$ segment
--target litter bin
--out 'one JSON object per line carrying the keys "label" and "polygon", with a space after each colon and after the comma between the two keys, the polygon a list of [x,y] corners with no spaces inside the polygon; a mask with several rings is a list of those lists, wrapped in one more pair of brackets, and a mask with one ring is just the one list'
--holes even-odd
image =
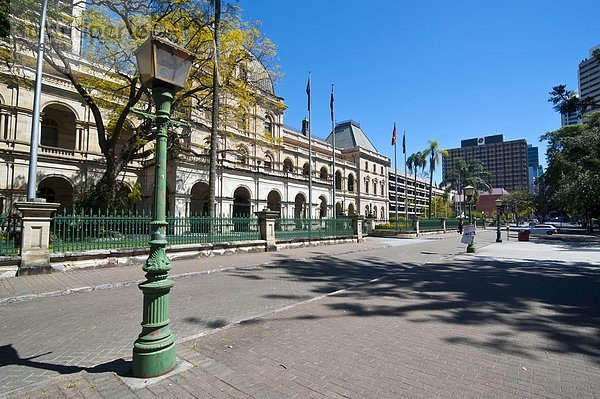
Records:
{"label": "litter bin", "polygon": [[520,230],[518,233],[518,241],[529,241],[530,230]]}

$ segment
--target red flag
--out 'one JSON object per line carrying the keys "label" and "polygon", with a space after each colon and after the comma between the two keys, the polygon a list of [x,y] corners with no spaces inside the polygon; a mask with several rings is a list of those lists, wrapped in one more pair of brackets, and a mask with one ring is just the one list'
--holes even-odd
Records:
{"label": "red flag", "polygon": [[396,144],[396,139],[397,135],[396,126],[394,122],[394,126],[392,140],[392,146],[395,146]]}

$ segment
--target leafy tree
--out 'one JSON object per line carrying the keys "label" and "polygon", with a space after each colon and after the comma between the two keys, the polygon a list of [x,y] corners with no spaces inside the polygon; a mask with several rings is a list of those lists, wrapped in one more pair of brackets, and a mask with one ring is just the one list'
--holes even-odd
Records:
{"label": "leafy tree", "polygon": [[[262,35],[257,26],[242,21],[238,7],[227,4],[223,11],[218,35],[214,35],[214,13],[206,0],[167,0],[161,3],[150,0],[88,0],[79,17],[74,20],[69,10],[57,8],[56,4],[48,10],[48,27],[44,60],[60,75],[69,80],[91,112],[96,126],[99,146],[105,161],[105,173],[86,196],[91,200],[90,207],[113,207],[119,191],[119,176],[132,161],[145,159],[154,152],[149,144],[156,136],[150,122],[140,120],[129,111],[136,105],[149,112],[154,104],[148,88],[141,85],[136,69],[136,62],[133,51],[151,34],[165,37],[195,53],[197,57],[185,89],[177,93],[172,106],[174,117],[190,121],[192,114],[199,115],[213,111],[213,79],[216,49],[215,38],[219,37],[220,55],[218,65],[219,97],[231,99],[228,106],[215,109],[219,118],[196,118],[192,123],[194,128],[208,131],[217,123],[218,134],[225,134],[224,121],[234,121],[242,109],[250,109],[261,101],[261,93],[257,87],[265,76],[249,73],[240,78],[240,71],[257,61],[270,68],[275,52],[273,44]],[[31,56],[36,54],[37,34],[30,34],[36,30],[39,6],[35,0],[21,0],[12,12],[22,17],[14,20],[21,23],[1,49],[8,68],[26,66]],[[87,38],[83,50],[83,60],[71,54],[70,43],[58,27],[70,25]],[[172,134],[170,152],[183,152],[205,157],[209,152],[217,152],[213,140],[199,152],[188,146],[182,146]],[[277,76],[273,67],[271,76]]]}
{"label": "leafy tree", "polygon": [[418,216],[417,213],[417,174],[419,170],[423,170],[426,166],[426,159],[424,155],[421,151],[411,154],[407,159],[407,167],[410,172],[414,175],[414,209],[415,217]]}
{"label": "leafy tree", "polygon": [[0,37],[4,38],[9,36],[11,26],[9,17],[10,5],[10,0],[0,0]]}
{"label": "leafy tree", "polygon": [[490,171],[485,170],[481,160],[472,160],[467,163],[462,158],[456,158],[453,169],[446,171],[444,179],[440,184],[441,187],[446,189],[446,191],[455,190],[460,194],[461,194],[464,187],[471,185],[477,190],[485,190],[490,191],[492,187],[487,181],[491,175]]}
{"label": "leafy tree", "polygon": [[587,97],[583,99],[579,98],[574,91],[566,89],[566,85],[559,85],[553,87],[551,92],[549,92],[551,97],[547,100],[554,105],[553,108],[558,112],[565,115],[572,113],[577,113],[580,117],[589,109],[597,106],[598,105],[594,99],[590,97]]}
{"label": "leafy tree", "polygon": [[547,157],[548,167],[542,176],[541,187],[546,196],[550,194],[562,210],[582,218],[591,231],[593,227],[592,220],[600,215],[600,152],[600,112],[591,113],[584,124],[564,127],[555,131],[547,133],[540,138],[548,141]]}
{"label": "leafy tree", "polygon": [[429,140],[428,142],[429,144],[423,153],[424,159],[430,158],[428,159],[429,167],[429,198],[428,202],[429,206],[428,218],[431,218],[432,214],[431,206],[432,202],[432,198],[433,178],[436,166],[440,164],[441,158],[443,156],[447,156],[448,152],[446,150],[439,148],[439,143],[435,140]]}
{"label": "leafy tree", "polygon": [[528,191],[514,191],[503,198],[504,203],[519,217],[530,217],[534,213],[535,209],[535,200],[533,195]]}
{"label": "leafy tree", "polygon": [[455,190],[460,196],[463,192],[464,187],[468,186],[472,186],[476,189],[475,194],[478,198],[478,192],[482,190],[490,191],[492,189],[491,185],[487,182],[491,175],[489,171],[485,170],[483,164],[480,160],[472,160],[467,163],[462,158],[456,158],[453,169],[447,170],[444,176],[444,180],[440,183],[440,187],[444,188],[448,192]]}

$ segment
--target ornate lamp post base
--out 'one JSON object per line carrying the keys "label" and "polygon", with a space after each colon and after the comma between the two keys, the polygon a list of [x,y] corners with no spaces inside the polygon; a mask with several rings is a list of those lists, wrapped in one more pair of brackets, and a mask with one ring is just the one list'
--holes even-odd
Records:
{"label": "ornate lamp post base", "polygon": [[164,249],[165,240],[151,240],[151,254],[144,267],[146,274],[147,281],[138,285],[143,294],[143,313],[142,330],[134,344],[132,374],[136,377],[146,378],[159,376],[168,372],[176,367],[176,338],[169,326],[170,321],[168,316],[169,306],[169,293],[175,282],[168,279],[168,271],[171,266]]}

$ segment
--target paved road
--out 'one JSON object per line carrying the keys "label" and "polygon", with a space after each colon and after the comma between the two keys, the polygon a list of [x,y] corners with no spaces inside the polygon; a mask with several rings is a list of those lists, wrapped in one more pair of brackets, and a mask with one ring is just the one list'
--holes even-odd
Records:
{"label": "paved road", "polygon": [[[179,338],[189,337],[247,319],[253,318],[292,304],[359,284],[419,264],[455,254],[464,249],[455,235],[453,240],[444,240],[438,236],[423,240],[373,240],[366,244],[353,247],[349,245],[299,249],[267,254],[249,254],[198,260],[205,272],[221,263],[230,267],[252,265],[258,266],[240,269],[231,268],[221,272],[196,275],[178,280],[171,294],[171,313],[172,327]],[[0,305],[0,357],[4,358],[0,382],[0,392],[6,392],[15,388],[42,381],[53,375],[75,372],[130,355],[132,344],[140,331],[141,293],[134,284],[115,289],[93,291]],[[58,280],[53,276],[46,276],[52,289],[70,277],[67,273]],[[187,265],[185,277],[193,261],[175,262],[174,271],[181,271]],[[94,271],[105,285],[108,270]],[[35,282],[41,287],[44,276],[37,276]],[[117,270],[121,279],[129,271]],[[137,267],[132,271],[138,278],[140,273]],[[93,286],[88,276],[84,281]]]}
{"label": "paved road", "polygon": [[[174,330],[184,339],[177,353],[196,367],[134,392],[108,370],[118,368],[125,363],[113,360],[130,352],[131,343],[139,331],[136,327],[141,299],[136,289],[128,288],[1,305],[2,329],[3,360],[13,352],[0,370],[16,373],[12,380],[30,382],[59,373],[68,374],[32,391],[12,396],[89,397],[250,397],[254,398],[319,397],[393,398],[400,397],[498,397],[597,398],[600,387],[600,275],[593,254],[594,246],[558,244],[538,239],[528,243],[495,244],[481,248],[477,256],[451,256],[464,249],[454,236],[448,239],[432,239],[360,252],[295,260],[287,258],[268,267],[209,274],[179,281],[173,295],[172,317]],[[535,255],[534,260],[521,261],[511,256],[518,249]],[[493,232],[484,232],[477,237],[482,244],[495,239]],[[567,253],[593,253],[570,261]],[[244,319],[249,321],[227,328],[216,328]],[[5,326],[17,322],[17,333]],[[49,352],[53,352],[30,360],[25,359]],[[111,319],[110,313],[123,316]],[[23,370],[32,374],[24,378]]]}

